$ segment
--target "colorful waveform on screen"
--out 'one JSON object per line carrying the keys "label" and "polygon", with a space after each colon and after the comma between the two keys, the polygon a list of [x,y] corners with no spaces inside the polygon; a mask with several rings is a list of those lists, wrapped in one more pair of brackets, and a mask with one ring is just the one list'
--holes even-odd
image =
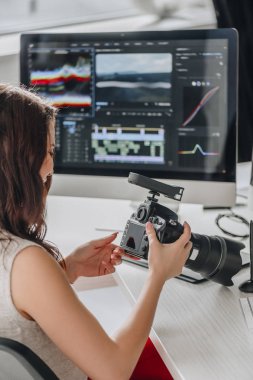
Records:
{"label": "colorful waveform on screen", "polygon": [[204,156],[217,156],[220,154],[217,152],[205,152],[202,147],[198,144],[196,144],[192,150],[180,150],[179,149],[178,154],[183,155],[195,155],[197,152],[198,151]]}
{"label": "colorful waveform on screen", "polygon": [[50,85],[52,84],[60,86],[62,84],[73,80],[77,82],[86,82],[90,81],[91,75],[90,69],[90,65],[73,66],[66,64],[59,68],[52,70],[42,70],[44,71],[37,70],[31,72],[31,85]]}
{"label": "colorful waveform on screen", "polygon": [[30,84],[36,88],[37,92],[48,99],[51,104],[57,107],[82,107],[87,108],[91,106],[90,82],[91,80],[91,67],[89,62],[82,57],[78,57],[75,65],[65,64],[63,66],[49,70],[32,70],[30,78]]}
{"label": "colorful waveform on screen", "polygon": [[186,127],[194,118],[198,113],[207,103],[215,94],[219,89],[221,87],[217,86],[208,91],[197,105],[191,112],[190,114],[182,124],[182,127]]}

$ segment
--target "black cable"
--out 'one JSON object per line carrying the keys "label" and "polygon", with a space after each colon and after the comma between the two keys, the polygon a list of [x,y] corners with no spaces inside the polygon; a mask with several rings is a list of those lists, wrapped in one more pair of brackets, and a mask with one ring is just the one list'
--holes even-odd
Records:
{"label": "black cable", "polygon": [[229,231],[228,231],[222,227],[221,228],[220,221],[222,218],[235,219],[240,222],[249,227],[249,223],[247,219],[246,219],[240,215],[236,214],[232,211],[228,214],[218,214],[215,220],[215,222],[218,227],[223,233],[232,237],[238,238],[245,239],[249,237],[249,233],[242,235],[236,234]]}

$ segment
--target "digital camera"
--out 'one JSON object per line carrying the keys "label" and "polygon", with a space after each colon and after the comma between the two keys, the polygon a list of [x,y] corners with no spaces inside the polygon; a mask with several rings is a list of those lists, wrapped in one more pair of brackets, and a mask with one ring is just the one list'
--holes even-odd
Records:
{"label": "digital camera", "polygon": [[[184,189],[181,187],[171,186],[138,174],[130,172],[128,179],[129,182],[148,189],[150,194],[144,202],[140,204],[136,212],[132,214],[125,227],[120,245],[129,255],[146,260],[148,259],[149,243],[145,226],[147,221],[152,222],[158,238],[161,243],[171,243],[178,239],[183,232],[183,226],[179,223],[177,214],[170,209],[158,203],[157,197],[161,194],[174,200],[181,201]],[[232,278],[242,267],[242,262],[240,250],[245,247],[243,243],[218,236],[210,236],[191,233],[191,240],[193,246],[184,267],[186,267],[201,274],[203,278],[209,279],[224,285],[229,286],[233,285]]]}

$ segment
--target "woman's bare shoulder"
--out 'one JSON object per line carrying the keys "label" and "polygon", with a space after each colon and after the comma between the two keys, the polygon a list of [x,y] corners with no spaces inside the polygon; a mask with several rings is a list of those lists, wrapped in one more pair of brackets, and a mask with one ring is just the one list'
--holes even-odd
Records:
{"label": "woman's bare shoulder", "polygon": [[45,294],[49,297],[60,296],[56,291],[62,289],[62,293],[66,292],[70,287],[64,271],[56,260],[43,248],[37,245],[32,245],[22,249],[17,255],[13,263],[11,277],[11,285],[12,295],[15,306],[19,309],[23,310],[30,315],[34,306],[38,303],[34,301],[40,299],[42,300]]}

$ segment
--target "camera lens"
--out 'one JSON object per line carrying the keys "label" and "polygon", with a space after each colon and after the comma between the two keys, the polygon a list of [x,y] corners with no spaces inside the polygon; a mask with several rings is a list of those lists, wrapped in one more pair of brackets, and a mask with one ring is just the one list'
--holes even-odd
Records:
{"label": "camera lens", "polygon": [[[209,279],[224,285],[229,286],[233,285],[231,278],[241,269],[242,263],[240,252],[241,249],[245,247],[243,243],[218,236],[209,236],[192,233],[190,241],[194,244],[189,256],[184,266],[201,274],[203,278]],[[173,226],[171,219],[167,218],[167,224],[161,240],[164,243],[171,243],[177,240],[183,232],[183,227],[176,219]]]}
{"label": "camera lens", "polygon": [[185,266],[194,271],[200,273],[203,277],[227,286],[233,285],[231,278],[241,269],[242,261],[240,253],[240,250],[245,247],[243,243],[235,241],[218,236],[211,236],[201,235],[193,233],[191,239],[193,246],[190,255],[186,262]]}

